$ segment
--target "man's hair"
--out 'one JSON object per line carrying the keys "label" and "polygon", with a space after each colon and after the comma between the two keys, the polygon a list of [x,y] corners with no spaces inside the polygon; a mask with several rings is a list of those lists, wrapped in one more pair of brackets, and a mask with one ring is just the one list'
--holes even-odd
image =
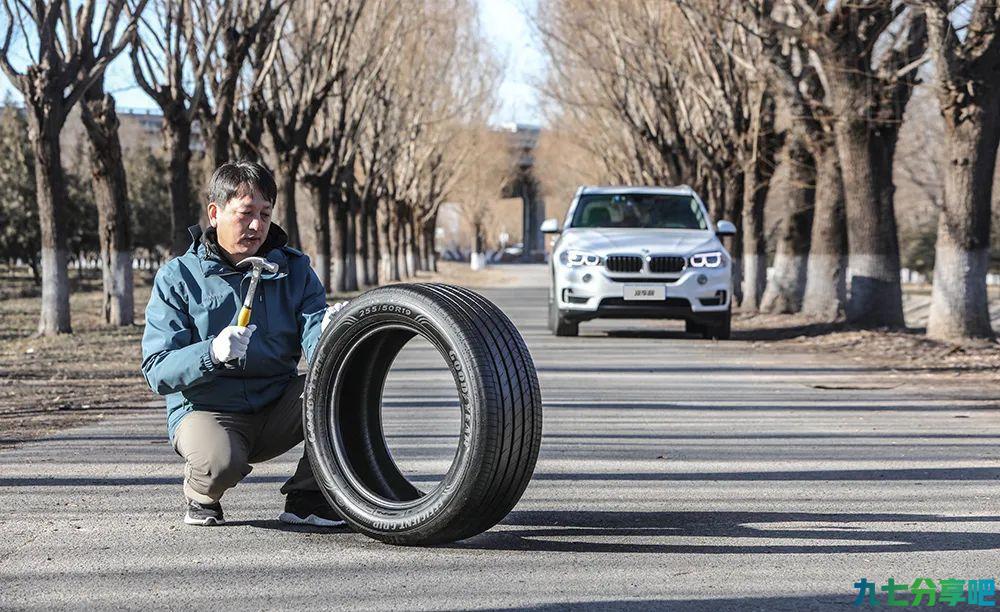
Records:
{"label": "man's hair", "polygon": [[208,191],[209,203],[214,202],[218,205],[224,207],[232,198],[251,196],[256,192],[273,205],[276,203],[277,189],[274,177],[268,169],[259,163],[252,161],[240,160],[223,163],[213,174]]}

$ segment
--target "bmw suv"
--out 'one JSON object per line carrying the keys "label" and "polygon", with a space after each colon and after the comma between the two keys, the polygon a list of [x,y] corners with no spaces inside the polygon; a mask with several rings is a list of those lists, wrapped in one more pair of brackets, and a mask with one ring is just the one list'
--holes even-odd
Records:
{"label": "bmw suv", "polygon": [[581,322],[599,318],[643,318],[684,319],[688,333],[696,333],[706,338],[728,339],[730,335],[732,280],[732,260],[719,237],[735,235],[735,226],[726,220],[713,225],[703,202],[690,187],[581,187],[575,196],[561,231],[555,218],[547,219],[540,228],[547,234],[561,234],[555,243],[551,258],[551,282],[549,298],[549,328],[557,336],[576,336]]}

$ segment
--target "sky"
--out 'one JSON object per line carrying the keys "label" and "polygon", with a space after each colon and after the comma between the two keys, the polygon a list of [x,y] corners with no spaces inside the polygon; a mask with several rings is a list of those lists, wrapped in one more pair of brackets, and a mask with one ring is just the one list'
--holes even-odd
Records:
{"label": "sky", "polygon": [[[532,34],[529,17],[537,7],[537,0],[476,0],[479,9],[480,23],[484,37],[492,46],[506,68],[498,93],[498,107],[490,119],[491,124],[518,123],[538,125],[542,123],[538,94],[533,84],[544,78],[545,58]],[[117,58],[109,67],[106,76],[106,85],[115,95],[119,109],[157,109],[155,104],[134,82],[127,53]],[[0,72],[0,99],[5,99],[8,93],[16,100],[22,99],[4,75]]]}
{"label": "sky", "polygon": [[512,122],[539,125],[543,123],[540,107],[538,91],[534,85],[542,80],[545,74],[545,58],[540,45],[533,35],[529,17],[537,10],[537,0],[478,0],[481,27],[485,37],[493,46],[506,68],[498,93],[499,107],[490,120],[495,124]]}

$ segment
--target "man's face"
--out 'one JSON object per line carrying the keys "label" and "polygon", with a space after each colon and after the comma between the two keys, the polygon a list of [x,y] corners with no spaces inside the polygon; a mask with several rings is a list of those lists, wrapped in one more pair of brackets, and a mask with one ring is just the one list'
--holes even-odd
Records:
{"label": "man's face", "polygon": [[228,253],[235,264],[248,257],[254,256],[262,244],[268,232],[271,218],[271,203],[266,200],[255,190],[252,195],[234,197],[222,206],[212,201],[208,207],[209,222],[217,231],[217,237],[220,247]]}

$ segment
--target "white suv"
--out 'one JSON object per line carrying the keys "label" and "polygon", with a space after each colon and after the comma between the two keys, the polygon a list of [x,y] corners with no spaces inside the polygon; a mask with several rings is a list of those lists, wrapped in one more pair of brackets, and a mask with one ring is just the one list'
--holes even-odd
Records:
{"label": "white suv", "polygon": [[686,320],[686,330],[709,338],[728,339],[730,335],[730,307],[732,291],[732,259],[718,237],[736,234],[735,225],[721,220],[714,228],[703,203],[690,187],[668,187],[581,187],[573,200],[561,232],[556,219],[546,219],[541,228],[545,234],[561,234],[552,251],[549,305],[549,328],[557,336],[577,336],[580,322],[598,318],[665,318]]}

